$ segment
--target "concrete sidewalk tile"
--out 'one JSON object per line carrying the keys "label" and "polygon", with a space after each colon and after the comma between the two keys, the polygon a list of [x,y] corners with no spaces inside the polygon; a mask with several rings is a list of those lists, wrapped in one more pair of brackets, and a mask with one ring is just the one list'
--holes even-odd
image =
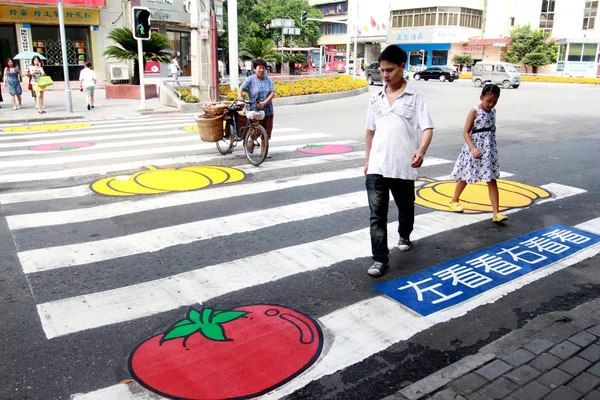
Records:
{"label": "concrete sidewalk tile", "polygon": [[528,382],[536,378],[541,375],[541,372],[533,368],[528,365],[523,365],[505,374],[507,378],[520,385],[523,385]]}
{"label": "concrete sidewalk tile", "polygon": [[503,399],[510,393],[517,389],[518,389],[518,385],[503,377],[498,378],[490,384],[479,390],[480,393],[489,398],[494,400],[499,399]]}
{"label": "concrete sidewalk tile", "polygon": [[456,400],[457,395],[454,391],[450,389],[447,389],[437,393],[431,397],[431,400]]}
{"label": "concrete sidewalk tile", "polygon": [[592,364],[588,361],[580,357],[576,356],[559,365],[557,368],[573,376],[575,376],[587,369]]}
{"label": "concrete sidewalk tile", "polygon": [[600,362],[598,362],[588,369],[587,372],[591,373],[592,374],[600,377]]}
{"label": "concrete sidewalk tile", "polygon": [[584,372],[567,384],[568,387],[579,392],[583,394],[587,393],[600,385],[600,378],[591,374]]}
{"label": "concrete sidewalk tile", "polygon": [[554,346],[555,344],[554,342],[544,339],[536,339],[531,341],[525,345],[523,347],[528,350],[535,354],[540,354]]}
{"label": "concrete sidewalk tile", "polygon": [[564,386],[561,386],[550,394],[543,400],[576,400],[581,399],[581,394],[574,390]]}
{"label": "concrete sidewalk tile", "polygon": [[541,399],[550,392],[550,389],[543,385],[535,381],[533,381],[526,385],[526,386],[519,389],[512,394],[512,396],[519,400],[537,400]]}
{"label": "concrete sidewalk tile", "polygon": [[549,352],[554,355],[564,360],[570,357],[580,351],[581,347],[574,344],[568,341],[564,341],[552,348]]}
{"label": "concrete sidewalk tile", "polygon": [[523,348],[520,348],[515,351],[507,356],[501,358],[502,360],[515,367],[522,365],[535,358],[535,354]]}
{"label": "concrete sidewalk tile", "polygon": [[468,394],[473,392],[477,390],[489,382],[486,379],[476,373],[471,373],[460,378],[453,382],[452,386],[458,390],[458,391],[463,392]]}
{"label": "concrete sidewalk tile", "polygon": [[591,362],[595,362],[600,361],[600,346],[596,344],[594,344],[585,349],[579,354],[578,355],[583,358]]}
{"label": "concrete sidewalk tile", "polygon": [[499,376],[512,369],[510,365],[500,360],[494,360],[494,361],[484,366],[476,371],[478,374],[491,381],[495,379]]}
{"label": "concrete sidewalk tile", "polygon": [[582,347],[586,347],[597,340],[596,336],[590,333],[585,331],[582,331],[574,335],[568,339],[570,341]]}
{"label": "concrete sidewalk tile", "polygon": [[599,400],[600,398],[600,390],[596,390],[588,394],[584,399],[585,400]]}
{"label": "concrete sidewalk tile", "polygon": [[560,364],[563,360],[549,353],[543,353],[530,362],[529,363],[530,366],[542,372],[547,371],[555,367]]}
{"label": "concrete sidewalk tile", "polygon": [[593,327],[587,329],[587,332],[591,333],[598,337],[600,337],[600,324]]}
{"label": "concrete sidewalk tile", "polygon": [[557,369],[552,370],[547,372],[538,378],[537,381],[552,389],[558,387],[571,380],[574,377],[561,370]]}

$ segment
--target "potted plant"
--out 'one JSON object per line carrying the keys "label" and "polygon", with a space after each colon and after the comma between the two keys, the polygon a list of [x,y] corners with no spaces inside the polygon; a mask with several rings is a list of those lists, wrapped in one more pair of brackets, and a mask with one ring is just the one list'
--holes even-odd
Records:
{"label": "potted plant", "polygon": [[[140,82],[138,58],[138,48],[137,39],[134,38],[131,29],[125,28],[118,28],[111,31],[107,37],[116,43],[108,47],[103,53],[105,57],[120,60],[134,60],[134,72],[127,85],[106,85],[106,98],[124,98],[135,99],[139,98],[139,86]],[[152,33],[149,39],[142,41],[143,55],[144,64],[148,61],[156,61],[162,64],[167,64],[171,62],[172,57],[170,52],[169,41],[167,36],[156,33]],[[158,97],[157,89],[155,84],[145,85],[146,98]]]}

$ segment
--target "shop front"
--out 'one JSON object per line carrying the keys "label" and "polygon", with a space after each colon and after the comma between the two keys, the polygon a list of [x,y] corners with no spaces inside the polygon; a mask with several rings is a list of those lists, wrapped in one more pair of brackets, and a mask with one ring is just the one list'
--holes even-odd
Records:
{"label": "shop front", "polygon": [[[58,13],[57,7],[41,5],[24,5],[13,3],[9,5],[0,4],[0,42],[2,58],[0,63],[4,64],[6,58],[13,57],[21,51],[31,51],[38,52],[47,59],[43,63],[46,74],[56,81],[63,81],[64,77]],[[84,66],[86,62],[91,61],[91,47],[90,32],[98,27],[100,22],[99,9],[94,9],[64,7],[64,14],[69,80],[78,80],[79,72]],[[29,64],[30,60],[24,60],[20,68],[25,69]]]}
{"label": "shop front", "polygon": [[[189,26],[190,20],[190,16],[184,8],[187,3],[185,1],[173,0],[141,0],[140,5],[149,8],[151,14],[152,28],[152,32],[163,34],[169,39],[171,55],[176,56],[184,76],[191,76],[191,30]],[[145,75],[168,77],[169,74],[168,69],[168,65],[162,65],[156,62],[147,62],[145,68]],[[208,34],[209,22],[208,15],[201,15],[201,34]]]}
{"label": "shop front", "polygon": [[600,77],[600,38],[574,38],[572,39],[560,39],[555,42],[559,45],[557,68],[557,74],[579,77],[586,77],[591,78]]}

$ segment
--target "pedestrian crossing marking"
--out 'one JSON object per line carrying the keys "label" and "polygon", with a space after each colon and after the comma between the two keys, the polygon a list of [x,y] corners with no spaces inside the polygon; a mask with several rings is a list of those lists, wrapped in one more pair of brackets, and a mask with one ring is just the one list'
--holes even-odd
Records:
{"label": "pedestrian crossing marking", "polygon": [[[546,190],[518,182],[499,179],[497,181],[499,192],[499,210],[502,211],[514,208],[530,206],[534,202],[539,199],[547,198],[552,195]],[[423,178],[418,180],[426,183],[422,186],[415,189],[415,203],[421,206],[432,209],[444,211],[450,211],[448,206],[453,197],[456,182],[443,180],[441,181]],[[492,212],[493,210],[489,199],[488,188],[486,182],[480,182],[467,185],[460,199],[460,203],[466,213]]]}
{"label": "pedestrian crossing marking", "polygon": [[214,166],[195,166],[172,169],[157,169],[153,167],[147,166],[148,170],[139,172],[126,176],[110,177],[97,181],[90,186],[95,193],[111,196],[129,196],[167,193],[173,191],[189,191],[201,189],[211,185],[242,181],[246,175],[241,171],[233,168]]}
{"label": "pedestrian crossing marking", "polygon": [[3,128],[2,130],[3,132],[12,133],[33,132],[38,131],[50,131],[52,132],[60,130],[75,129],[79,129],[93,126],[92,124],[86,123],[77,123],[59,124],[53,123],[55,124],[39,125],[21,126],[9,128]]}

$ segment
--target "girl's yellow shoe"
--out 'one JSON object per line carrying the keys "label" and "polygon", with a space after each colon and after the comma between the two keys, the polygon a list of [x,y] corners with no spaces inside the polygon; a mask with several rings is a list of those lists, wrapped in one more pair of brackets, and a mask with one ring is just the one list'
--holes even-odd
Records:
{"label": "girl's yellow shoe", "polygon": [[462,213],[464,210],[462,206],[457,202],[450,202],[449,205],[449,207],[452,212],[458,213]]}
{"label": "girl's yellow shoe", "polygon": [[493,223],[494,222],[502,222],[508,220],[508,218],[506,215],[499,213],[492,218]]}

